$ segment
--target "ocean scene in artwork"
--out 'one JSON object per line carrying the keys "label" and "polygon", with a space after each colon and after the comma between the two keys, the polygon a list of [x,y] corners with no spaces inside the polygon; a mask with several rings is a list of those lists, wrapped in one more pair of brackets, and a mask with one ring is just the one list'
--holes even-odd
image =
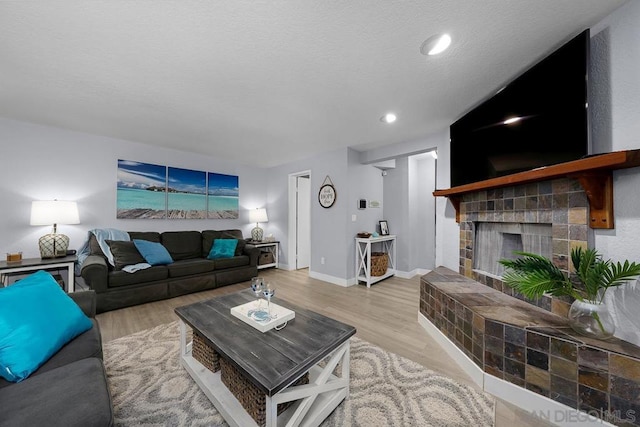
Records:
{"label": "ocean scene in artwork", "polygon": [[164,211],[166,204],[165,192],[152,192],[145,190],[125,188],[118,188],[118,210],[148,209],[160,211]]}
{"label": "ocean scene in artwork", "polygon": [[117,219],[134,219],[138,218],[151,219],[161,218],[178,219],[237,219],[239,215],[239,180],[237,176],[164,166],[128,160],[118,160],[117,181]]}
{"label": "ocean scene in artwork", "polygon": [[237,219],[239,216],[239,181],[238,176],[213,173],[208,172],[208,218],[213,219]]}
{"label": "ocean scene in artwork", "polygon": [[158,165],[126,160],[118,160],[117,183],[117,218],[122,219],[143,218],[147,219],[166,218],[166,167]]}
{"label": "ocean scene in artwork", "polygon": [[205,219],[207,210],[206,186],[207,172],[193,170],[169,167],[168,170],[167,190],[168,206],[168,218]]}

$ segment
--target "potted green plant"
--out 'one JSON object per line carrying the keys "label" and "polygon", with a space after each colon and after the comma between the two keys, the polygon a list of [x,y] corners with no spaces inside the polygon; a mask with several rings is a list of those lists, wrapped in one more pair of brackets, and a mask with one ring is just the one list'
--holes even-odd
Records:
{"label": "potted green plant", "polygon": [[607,339],[613,336],[615,329],[613,321],[603,301],[604,295],[609,288],[620,286],[640,275],[640,264],[627,261],[623,263],[606,260],[594,249],[583,249],[579,247],[571,251],[571,260],[575,270],[575,275],[566,275],[548,258],[535,254],[524,252],[515,252],[521,257],[517,259],[503,259],[498,262],[507,268],[502,279],[504,283],[530,299],[534,299],[546,294],[554,296],[569,296],[575,299],[570,308],[568,317],[572,328],[579,333],[601,339]]}

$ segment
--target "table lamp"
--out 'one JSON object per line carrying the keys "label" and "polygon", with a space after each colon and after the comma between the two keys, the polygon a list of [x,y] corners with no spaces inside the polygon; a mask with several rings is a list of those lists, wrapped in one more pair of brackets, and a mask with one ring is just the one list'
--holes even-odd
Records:
{"label": "table lamp", "polygon": [[257,226],[251,230],[251,236],[252,240],[257,241],[263,241],[263,229],[259,227],[259,222],[268,222],[267,212],[265,208],[258,208],[249,212],[249,218],[251,223],[255,222]]}
{"label": "table lamp", "polygon": [[65,235],[57,233],[57,224],[79,224],[79,216],[76,202],[52,200],[52,201],[32,201],[30,224],[34,226],[41,225],[53,225],[53,233],[47,234],[43,236],[39,239],[39,247],[41,258],[56,258],[66,256],[69,244],[69,237]]}

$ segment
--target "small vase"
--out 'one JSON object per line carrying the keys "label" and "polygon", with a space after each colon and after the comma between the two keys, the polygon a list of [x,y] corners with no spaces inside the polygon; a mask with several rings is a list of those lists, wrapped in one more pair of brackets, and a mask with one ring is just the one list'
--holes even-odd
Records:
{"label": "small vase", "polygon": [[602,303],[594,303],[576,300],[572,304],[568,314],[568,318],[570,322],[570,326],[577,332],[583,335],[603,340],[609,339],[614,335],[615,329],[615,325],[606,305]]}

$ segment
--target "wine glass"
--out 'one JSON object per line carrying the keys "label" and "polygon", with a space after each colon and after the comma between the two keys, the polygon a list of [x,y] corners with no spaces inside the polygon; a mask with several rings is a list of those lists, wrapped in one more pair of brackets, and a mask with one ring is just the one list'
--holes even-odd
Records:
{"label": "wine glass", "polygon": [[261,296],[263,292],[264,288],[264,282],[263,278],[259,277],[255,277],[251,279],[251,288],[253,292],[257,299],[257,305],[256,309],[260,309],[261,300]]}
{"label": "wine glass", "polygon": [[268,302],[268,315],[271,316],[270,307],[270,302],[271,298],[275,295],[275,288],[273,284],[269,282],[268,282],[264,284],[264,286],[263,293]]}

